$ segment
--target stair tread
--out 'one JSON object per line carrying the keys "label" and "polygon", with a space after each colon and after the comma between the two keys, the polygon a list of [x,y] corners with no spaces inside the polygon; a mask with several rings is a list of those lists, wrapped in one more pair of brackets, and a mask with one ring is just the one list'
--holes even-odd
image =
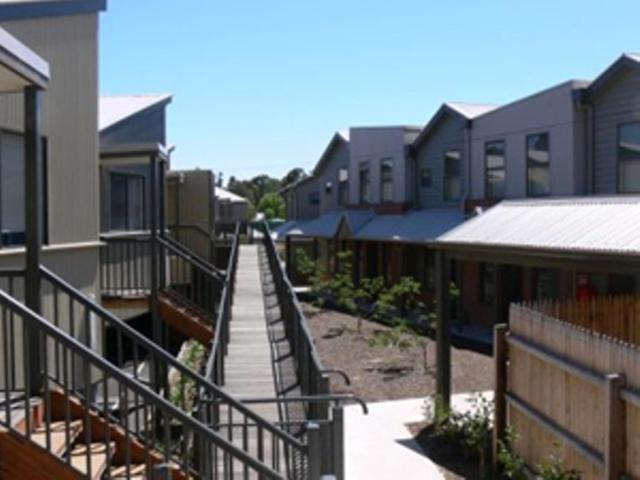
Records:
{"label": "stair tread", "polygon": [[127,476],[127,469],[126,465],[112,467],[109,473],[110,477],[115,479],[122,478],[126,478],[136,480],[143,480],[147,478],[146,473],[146,464],[137,464],[135,465],[130,465],[129,470],[130,474],[131,475]]}
{"label": "stair tread", "polygon": [[[85,474],[90,474],[91,478],[99,479],[107,466],[107,445],[102,442],[98,443],[92,443],[89,445],[91,461],[91,472],[88,472],[87,457],[87,444],[79,444],[71,451],[70,456],[71,465],[79,471]],[[115,451],[116,446],[115,442],[109,442],[109,450],[112,455]]]}
{"label": "stair tread", "polygon": [[[66,445],[66,434],[65,421],[55,421],[50,424],[50,451],[57,455],[61,454],[64,452]],[[45,424],[34,430],[31,436],[32,440],[39,445],[46,448],[47,429]],[[69,441],[72,443],[82,430],[83,426],[81,420],[74,420],[69,423]]]}

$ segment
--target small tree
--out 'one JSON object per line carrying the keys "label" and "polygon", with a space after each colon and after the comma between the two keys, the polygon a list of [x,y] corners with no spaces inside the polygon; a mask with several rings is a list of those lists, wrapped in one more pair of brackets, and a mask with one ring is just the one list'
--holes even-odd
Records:
{"label": "small tree", "polygon": [[349,251],[341,251],[336,253],[337,268],[335,273],[329,276],[326,282],[326,291],[332,296],[338,307],[353,315],[357,314],[358,308],[355,299],[355,288],[352,276],[352,261],[351,263],[352,253]]}
{"label": "small tree", "polygon": [[256,208],[258,212],[261,212],[265,214],[266,219],[284,218],[286,215],[286,207],[283,199],[278,193],[266,193],[260,200]]}
{"label": "small tree", "polygon": [[392,326],[390,329],[372,336],[369,340],[369,346],[382,346],[392,348],[398,348],[400,351],[405,352],[415,347],[419,347],[422,353],[422,361],[423,371],[425,374],[429,372],[428,355],[428,339],[419,332],[408,320],[396,317],[392,322]]}
{"label": "small tree", "polygon": [[295,252],[295,257],[296,267],[299,272],[306,277],[310,284],[312,294],[319,300],[320,300],[323,294],[325,273],[319,262],[312,260],[304,249],[298,248]]}
{"label": "small tree", "polygon": [[403,277],[389,289],[380,293],[376,309],[374,316],[381,321],[390,316],[395,317],[406,318],[410,313],[425,308],[418,298],[421,291],[421,284],[412,277]]}
{"label": "small tree", "polygon": [[[371,307],[378,300],[379,296],[384,290],[384,279],[380,276],[376,277],[362,279],[359,286],[354,293],[355,303],[361,308],[365,305]],[[362,325],[362,315],[358,315],[357,324],[357,330],[360,334]]]}

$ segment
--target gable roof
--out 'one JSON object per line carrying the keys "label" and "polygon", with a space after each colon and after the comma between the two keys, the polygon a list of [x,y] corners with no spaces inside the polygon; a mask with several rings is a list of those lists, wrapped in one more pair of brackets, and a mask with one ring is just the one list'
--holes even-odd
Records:
{"label": "gable roof", "polygon": [[640,224],[637,220],[640,216],[640,196],[623,196],[619,197],[594,197],[533,200],[518,200],[504,201],[438,238],[437,243],[442,245],[493,248],[511,248],[538,251],[551,251],[571,253],[586,253],[619,254],[640,256]]}
{"label": "gable roof", "polygon": [[634,53],[624,53],[613,63],[606,69],[589,85],[588,90],[592,92],[596,91],[605,85],[619,73],[624,70],[630,68],[636,68],[640,67],[640,54]]}
{"label": "gable roof", "polygon": [[5,0],[0,3],[0,21],[17,20],[32,18],[63,16],[79,14],[92,13],[105,10],[107,6],[107,0]]}
{"label": "gable roof", "polygon": [[446,115],[450,115],[466,121],[472,120],[477,117],[493,110],[500,106],[492,104],[482,104],[458,102],[444,102],[432,117],[420,133],[413,143],[413,147],[417,149],[435,127]]}
{"label": "gable roof", "polygon": [[166,105],[171,102],[172,96],[168,94],[161,94],[159,95],[134,95],[112,96],[101,96],[99,100],[99,131],[102,132],[137,114],[152,108]]}
{"label": "gable roof", "polygon": [[333,151],[338,145],[342,144],[349,145],[349,132],[337,131],[333,136],[317,163],[312,172],[312,175],[318,175],[321,169],[330,157],[330,155]]}
{"label": "gable roof", "polygon": [[48,85],[50,74],[49,64],[43,59],[13,36],[4,29],[0,27],[0,62],[2,65],[0,77],[0,82],[4,91],[16,90],[20,90],[25,86],[29,84],[36,85],[41,88],[46,88]]}
{"label": "gable roof", "polygon": [[247,203],[246,199],[228,190],[218,186],[216,186],[214,195],[218,200],[227,201],[234,203]]}

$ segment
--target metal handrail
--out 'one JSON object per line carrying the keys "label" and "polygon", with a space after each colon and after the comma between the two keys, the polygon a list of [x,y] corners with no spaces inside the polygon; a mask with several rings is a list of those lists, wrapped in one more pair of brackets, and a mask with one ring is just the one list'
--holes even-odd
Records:
{"label": "metal handrail", "polygon": [[106,322],[108,326],[115,328],[138,346],[152,354],[156,358],[166,363],[167,366],[175,369],[182,375],[191,380],[208,395],[220,398],[227,404],[235,408],[242,414],[260,424],[263,428],[279,438],[284,442],[296,448],[303,448],[302,444],[296,439],[287,433],[273,426],[253,411],[227,393],[222,389],[197,372],[186,365],[178,361],[175,357],[148,338],[137,331],[109,311],[94,302],[85,294],[75,288],[44,266],[40,266],[40,270],[44,278],[48,280],[54,285],[86,308],[92,313]]}
{"label": "metal handrail", "polygon": [[181,254],[192,262],[196,264],[203,269],[212,271],[218,278],[223,278],[225,275],[225,271],[218,268],[208,261],[178,241],[169,236],[165,236],[161,237],[157,237],[159,242],[172,250],[176,254]]}
{"label": "metal handrail", "polygon": [[252,404],[285,403],[331,403],[331,402],[339,404],[350,401],[359,404],[362,408],[364,414],[368,415],[369,411],[366,402],[362,399],[352,394],[324,394],[309,396],[307,395],[280,397],[255,397],[239,398],[243,403]]}
{"label": "metal handrail", "polygon": [[217,384],[224,384],[224,359],[229,339],[229,322],[231,318],[231,306],[233,302],[233,293],[239,250],[239,224],[237,224],[226,271],[225,284],[221,297],[219,312],[216,324],[217,326],[212,343],[205,371],[205,378],[210,379]]}
{"label": "metal handrail", "polygon": [[[77,394],[80,398],[84,397],[85,405],[92,407],[86,395],[90,388],[87,381],[90,375],[90,369],[95,369],[105,374],[103,381],[107,384],[107,375],[118,383],[118,390],[130,391],[155,409],[156,414],[165,414],[165,429],[168,434],[169,420],[175,420],[183,427],[183,431],[192,433],[199,436],[198,443],[205,442],[204,448],[209,449],[206,443],[220,448],[228,455],[248,466],[257,472],[271,479],[283,479],[283,476],[221,436],[201,422],[191,417],[164,398],[127,375],[119,368],[109,362],[98,354],[32,311],[5,292],[0,290],[0,304],[3,308],[3,313],[7,311],[24,319],[28,326],[36,329],[39,334],[44,336],[45,353],[48,342],[53,341],[54,346],[59,345],[68,350],[82,360],[85,384]],[[164,444],[166,461],[171,461],[170,445]],[[205,472],[198,472],[205,474],[212,471],[213,465],[209,462],[205,467]],[[90,462],[90,450],[87,448],[87,470],[91,471]],[[197,466],[186,463],[180,464],[189,471]],[[51,448],[50,430],[46,435],[47,448]],[[45,401],[48,401],[48,382],[45,384]],[[204,457],[204,461],[212,462],[210,453]],[[65,383],[64,387],[68,400],[69,385]],[[87,408],[85,422],[91,422]],[[125,429],[125,433],[128,437],[131,430]],[[27,428],[26,436],[30,439],[30,432]],[[9,418],[8,427],[13,429]],[[32,408],[28,402],[25,408]],[[149,433],[145,430],[145,436]]]}

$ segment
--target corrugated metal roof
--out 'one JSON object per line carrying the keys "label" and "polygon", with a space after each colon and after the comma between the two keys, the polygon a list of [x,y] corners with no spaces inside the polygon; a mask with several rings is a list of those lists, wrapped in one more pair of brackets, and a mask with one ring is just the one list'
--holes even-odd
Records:
{"label": "corrugated metal roof", "polygon": [[158,95],[138,95],[116,96],[102,96],[99,100],[99,130],[102,131],[128,118],[153,106],[170,100],[172,96],[168,94],[162,94]]}
{"label": "corrugated metal roof", "polygon": [[465,220],[463,215],[458,209],[425,209],[412,211],[399,215],[377,215],[359,230],[355,236],[355,239],[403,242],[431,242],[445,232],[461,224]]}
{"label": "corrugated metal roof", "polygon": [[215,197],[220,200],[227,200],[232,202],[245,203],[248,201],[245,198],[240,196],[221,187],[215,186]]}
{"label": "corrugated metal roof", "polygon": [[286,235],[291,236],[301,236],[331,238],[337,235],[341,223],[343,219],[345,220],[352,235],[353,235],[374,216],[372,212],[364,210],[339,210],[328,212],[315,219],[304,221],[298,221],[295,226],[289,229]]}
{"label": "corrugated metal roof", "polygon": [[438,238],[437,243],[447,244],[518,248],[600,253],[640,254],[640,197],[635,196],[627,197],[592,197],[559,199],[504,201]]}

